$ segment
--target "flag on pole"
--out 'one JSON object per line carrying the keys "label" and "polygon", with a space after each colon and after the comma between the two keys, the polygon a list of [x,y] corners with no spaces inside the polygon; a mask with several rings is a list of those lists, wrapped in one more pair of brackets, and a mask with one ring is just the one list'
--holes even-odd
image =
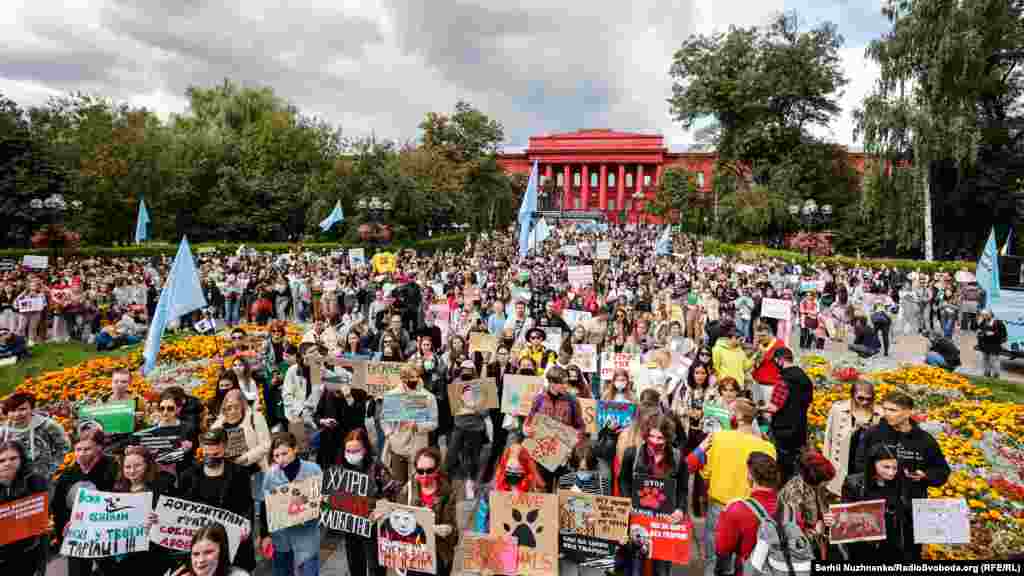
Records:
{"label": "flag on pole", "polygon": [[527,187],[522,200],[518,216],[518,222],[520,227],[519,236],[519,253],[520,257],[525,257],[528,252],[530,229],[534,212],[536,212],[537,204],[538,168],[538,162],[535,161],[532,168]]}
{"label": "flag on pole", "polygon": [[1007,256],[1010,250],[1012,240],[1013,230],[1011,226],[1009,233],[1002,249],[1000,252],[1000,256]]}
{"label": "flag on pole", "polygon": [[986,295],[985,302],[987,307],[998,300],[1000,294],[999,277],[999,268],[997,248],[994,227],[991,231],[982,253],[978,261],[976,268],[976,278],[979,286],[986,291]]}
{"label": "flag on pole", "polygon": [[197,309],[208,306],[201,286],[199,276],[187,238],[183,238],[163,289],[147,334],[143,355],[144,359],[143,374],[147,374],[155,367],[163,332],[169,322]]}
{"label": "flag on pole", "polygon": [[544,242],[550,235],[550,230],[544,218],[541,218],[535,226],[534,226],[532,234],[530,236],[529,249],[532,250],[538,245]]}
{"label": "flag on pole", "polygon": [[343,222],[344,218],[343,211],[339,200],[334,208],[327,218],[320,223],[321,230],[325,232],[331,228],[335,223]]}
{"label": "flag on pole", "polygon": [[145,204],[144,199],[140,199],[135,234],[135,243],[140,243],[146,241],[148,238],[148,226],[150,223],[150,218]]}
{"label": "flag on pole", "polygon": [[663,232],[656,241],[655,248],[655,255],[658,256],[669,255],[671,252],[671,226],[667,224],[666,225]]}

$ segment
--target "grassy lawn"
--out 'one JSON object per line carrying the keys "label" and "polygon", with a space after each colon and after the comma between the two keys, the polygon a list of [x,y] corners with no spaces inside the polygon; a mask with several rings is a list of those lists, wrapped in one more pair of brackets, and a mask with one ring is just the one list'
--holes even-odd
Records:
{"label": "grassy lawn", "polygon": [[976,385],[984,387],[989,389],[993,392],[994,400],[1002,402],[1009,402],[1024,403],[1024,384],[1013,382],[1007,380],[978,377],[973,377],[969,379]]}
{"label": "grassy lawn", "polygon": [[32,348],[32,353],[30,357],[12,366],[0,367],[0,397],[9,393],[22,382],[25,378],[75,365],[95,357],[104,356],[124,356],[140,346],[125,347],[113,351],[97,352],[94,345],[90,345],[74,342],[40,344]]}

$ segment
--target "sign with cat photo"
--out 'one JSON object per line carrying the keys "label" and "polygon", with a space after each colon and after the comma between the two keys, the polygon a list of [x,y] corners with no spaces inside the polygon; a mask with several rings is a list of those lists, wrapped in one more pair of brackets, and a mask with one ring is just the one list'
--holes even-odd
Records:
{"label": "sign with cat photo", "polygon": [[517,538],[519,555],[517,574],[527,576],[557,576],[559,572],[558,527],[558,496],[554,494],[504,492],[495,490],[490,493],[490,527],[492,536],[503,537],[509,536]]}
{"label": "sign with cat photo", "polygon": [[378,499],[376,510],[381,516],[378,526],[378,557],[380,565],[394,570],[413,571],[436,575],[435,517],[432,510],[398,504]]}
{"label": "sign with cat photo", "polygon": [[676,508],[675,478],[657,478],[642,474],[635,474],[633,484],[632,503],[634,511],[644,513],[655,513],[672,514]]}
{"label": "sign with cat photo", "polygon": [[323,479],[322,475],[316,475],[304,479],[291,482],[274,489],[266,497],[266,504],[268,512],[268,522],[270,531],[274,532],[288,527],[301,525],[307,522],[319,519],[321,508],[321,491]]}

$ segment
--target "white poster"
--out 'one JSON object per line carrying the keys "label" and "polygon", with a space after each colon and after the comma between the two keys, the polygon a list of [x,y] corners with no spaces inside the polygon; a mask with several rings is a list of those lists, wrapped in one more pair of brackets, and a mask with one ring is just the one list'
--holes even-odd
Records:
{"label": "white poster", "polygon": [[235,513],[208,505],[168,496],[160,496],[155,511],[158,516],[158,523],[151,528],[149,538],[151,543],[172,550],[183,552],[189,551],[193,534],[202,527],[212,522],[217,522],[224,526],[228,537],[230,560],[234,559],[243,537],[252,533],[249,520]]}
{"label": "white poster", "polygon": [[792,306],[792,301],[779,299],[765,298],[762,301],[762,309],[761,316],[767,318],[772,318],[782,320],[788,320],[790,317],[790,313]]}
{"label": "white poster", "polygon": [[48,256],[36,255],[23,255],[22,267],[35,270],[44,270],[48,268]]}
{"label": "white poster", "polygon": [[611,260],[611,242],[604,241],[596,243],[596,260]]}
{"label": "white poster", "polygon": [[915,544],[967,544],[971,543],[970,530],[969,510],[965,499],[912,499],[912,512],[914,539]]}
{"label": "white poster", "polygon": [[349,258],[351,266],[360,265],[365,265],[366,263],[365,250],[362,248],[354,248],[349,250]]}
{"label": "white poster", "polygon": [[34,297],[24,297],[18,298],[15,302],[15,309],[19,312],[25,313],[34,312],[39,312],[44,310],[46,306],[46,296],[36,296]]}
{"label": "white poster", "polygon": [[593,284],[593,269],[591,265],[584,266],[568,266],[568,281],[571,286],[587,286]]}
{"label": "white poster", "polygon": [[78,558],[101,558],[148,550],[149,543],[144,526],[145,520],[151,510],[152,492],[120,493],[103,492],[80,487],[75,494],[69,493],[68,498],[74,498],[72,515],[67,527],[60,553],[64,556]]}

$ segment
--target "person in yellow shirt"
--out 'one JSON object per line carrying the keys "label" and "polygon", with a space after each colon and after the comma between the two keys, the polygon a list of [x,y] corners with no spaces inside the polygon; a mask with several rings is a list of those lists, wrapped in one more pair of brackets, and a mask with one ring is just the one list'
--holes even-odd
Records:
{"label": "person in yellow shirt", "polygon": [[722,334],[715,344],[712,352],[713,364],[717,378],[732,377],[746,390],[746,374],[753,366],[753,359],[747,356],[746,352],[742,346],[734,325],[725,323],[722,327]]}
{"label": "person in yellow shirt", "polygon": [[379,252],[370,259],[374,270],[377,274],[394,273],[396,269],[397,258],[393,253],[387,252]]}
{"label": "person in yellow shirt", "polygon": [[713,576],[716,564],[715,537],[718,518],[727,505],[735,500],[749,497],[751,493],[747,472],[747,459],[752,452],[762,452],[777,459],[775,447],[769,442],[761,438],[754,428],[756,409],[752,402],[744,398],[738,398],[732,407],[736,421],[735,430],[721,430],[710,435],[686,458],[691,475],[701,471],[709,484],[709,504],[704,528],[705,558],[705,576]]}
{"label": "person in yellow shirt", "polygon": [[534,327],[527,332],[527,337],[528,345],[523,350],[520,355],[520,359],[527,358],[531,359],[536,367],[536,372],[538,376],[543,376],[548,366],[556,364],[558,356],[556,352],[547,349],[544,343],[546,338],[546,333],[542,329]]}

